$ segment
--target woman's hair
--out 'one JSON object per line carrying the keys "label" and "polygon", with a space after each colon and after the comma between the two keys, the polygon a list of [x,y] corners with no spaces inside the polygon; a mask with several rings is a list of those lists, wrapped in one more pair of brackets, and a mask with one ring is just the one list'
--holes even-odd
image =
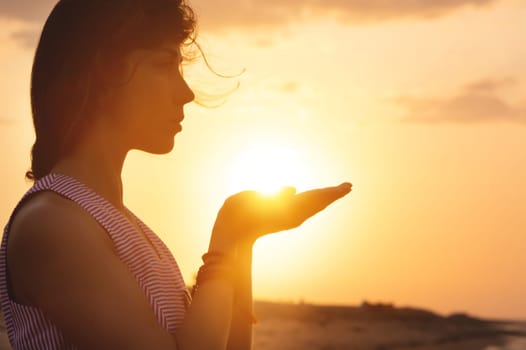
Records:
{"label": "woman's hair", "polygon": [[32,68],[31,85],[31,107],[36,139],[31,151],[31,170],[26,172],[25,178],[35,181],[48,174],[60,157],[66,155],[80,138],[85,127],[95,115],[94,111],[102,104],[106,95],[112,88],[127,81],[115,81],[126,54],[135,49],[153,49],[167,42],[180,45],[184,59],[188,59],[183,49],[195,44],[196,34],[196,19],[194,13],[184,0],[60,0],[55,6],[46,21],[39,40]]}

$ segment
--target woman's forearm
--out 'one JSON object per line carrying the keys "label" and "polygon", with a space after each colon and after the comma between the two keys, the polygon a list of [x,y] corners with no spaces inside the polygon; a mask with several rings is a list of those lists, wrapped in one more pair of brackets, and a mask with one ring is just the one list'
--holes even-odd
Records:
{"label": "woman's forearm", "polygon": [[[231,327],[233,302],[235,287],[226,279],[219,278],[206,281],[197,288],[184,320],[177,332],[176,342],[178,350],[225,350],[227,344]],[[210,243],[209,250],[222,253],[235,259],[237,245],[229,242],[217,236],[213,236]]]}
{"label": "woman's forearm", "polygon": [[234,303],[232,313],[232,321],[228,341],[227,350],[248,350],[252,349],[252,324],[251,317],[253,309],[252,288],[252,258],[253,242],[246,241],[238,243],[237,254],[237,282],[234,293]]}
{"label": "woman's forearm", "polygon": [[182,325],[180,327],[176,333],[177,350],[221,350],[225,349],[227,344],[229,331],[231,327],[233,296],[233,289],[228,283],[219,279],[206,281],[195,293]]}

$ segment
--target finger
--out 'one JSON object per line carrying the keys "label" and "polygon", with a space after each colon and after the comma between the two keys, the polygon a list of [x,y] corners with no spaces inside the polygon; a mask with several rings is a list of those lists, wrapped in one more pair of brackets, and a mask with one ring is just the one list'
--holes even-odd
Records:
{"label": "finger", "polygon": [[337,186],[315,189],[299,193],[296,197],[302,200],[310,202],[322,202],[329,201],[331,202],[349,193],[352,189],[352,184],[346,182]]}
{"label": "finger", "polygon": [[324,209],[330,204],[346,195],[351,191],[352,187],[351,183],[343,183],[342,185],[319,189],[315,189],[300,193],[295,196],[294,210],[299,219],[304,217],[305,219]]}
{"label": "finger", "polygon": [[341,184],[336,188],[340,191],[344,193],[344,195],[345,195],[352,191],[352,183],[346,182],[345,182]]}

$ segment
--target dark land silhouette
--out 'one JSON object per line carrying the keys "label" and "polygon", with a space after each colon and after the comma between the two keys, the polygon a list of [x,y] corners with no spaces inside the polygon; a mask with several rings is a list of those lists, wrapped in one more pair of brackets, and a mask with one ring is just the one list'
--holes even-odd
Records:
{"label": "dark land silhouette", "polygon": [[[255,313],[259,321],[255,328],[255,350],[292,350],[296,349],[313,350],[404,350],[409,349],[432,350],[493,350],[508,349],[512,350],[526,349],[526,322],[518,322],[502,320],[488,320],[474,317],[464,313],[457,313],[443,316],[427,310],[409,307],[396,307],[392,304],[372,303],[364,302],[358,306],[325,306],[303,303],[295,304],[255,301]],[[524,345],[512,345],[518,342]]]}

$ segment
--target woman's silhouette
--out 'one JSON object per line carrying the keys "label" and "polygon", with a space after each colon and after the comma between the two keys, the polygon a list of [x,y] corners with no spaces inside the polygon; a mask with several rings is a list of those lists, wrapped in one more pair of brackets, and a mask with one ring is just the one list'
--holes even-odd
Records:
{"label": "woman's silhouette", "polygon": [[218,213],[193,294],[188,293],[174,257],[159,238],[124,205],[121,172],[128,151],[135,149],[163,155],[172,150],[175,135],[182,130],[183,106],[195,98],[181,74],[185,46],[195,40],[195,18],[191,9],[183,0],[60,0],[50,14],[41,33],[32,69],[31,100],[36,139],[32,152],[32,165],[26,176],[34,182],[13,211],[5,228],[0,253],[0,296],[10,342],[14,349],[250,349],[252,341],[252,287],[251,274],[252,246],[259,236],[295,227],[351,190],[350,183],[296,194],[292,187],[273,197],[264,197],[253,191],[241,192],[228,198]]}

